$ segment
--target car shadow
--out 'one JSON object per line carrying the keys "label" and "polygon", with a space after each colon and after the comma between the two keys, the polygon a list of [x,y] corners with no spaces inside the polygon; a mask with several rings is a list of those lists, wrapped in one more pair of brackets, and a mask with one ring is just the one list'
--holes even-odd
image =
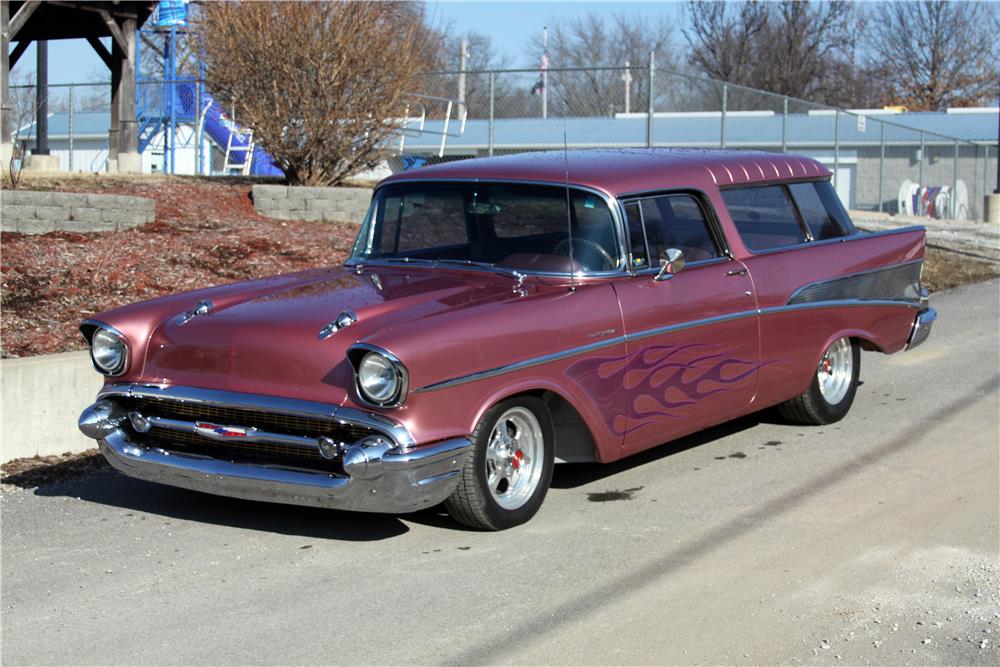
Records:
{"label": "car shadow", "polygon": [[755,413],[681,438],[608,464],[598,463],[576,463],[555,465],[551,487],[555,489],[574,489],[685,451],[712,441],[726,437],[754,427],[762,423],[786,424],[777,413],[768,410]]}
{"label": "car shadow", "polygon": [[405,522],[392,515],[352,512],[252,501],[208,494],[129,478],[112,470],[103,471],[39,487],[33,491],[37,496],[67,496],[94,503],[181,520],[310,538],[349,541],[375,541],[396,537],[410,531]]}

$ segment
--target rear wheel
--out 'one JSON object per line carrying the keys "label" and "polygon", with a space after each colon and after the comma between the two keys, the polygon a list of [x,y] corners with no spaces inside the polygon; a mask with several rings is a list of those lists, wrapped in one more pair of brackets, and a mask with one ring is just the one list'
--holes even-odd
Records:
{"label": "rear wheel", "polygon": [[809,388],[801,395],[778,406],[781,413],[785,418],[798,423],[817,425],[829,424],[840,420],[847,414],[853,402],[857,389],[860,370],[860,349],[857,343],[846,337],[836,340],[825,350],[817,366],[816,373]]}
{"label": "rear wheel", "polygon": [[526,522],[538,511],[550,485],[554,461],[554,440],[551,416],[544,402],[534,397],[517,397],[497,404],[485,413],[473,434],[474,451],[467,459],[458,488],[444,503],[452,518],[470,527],[486,530],[501,530]]}

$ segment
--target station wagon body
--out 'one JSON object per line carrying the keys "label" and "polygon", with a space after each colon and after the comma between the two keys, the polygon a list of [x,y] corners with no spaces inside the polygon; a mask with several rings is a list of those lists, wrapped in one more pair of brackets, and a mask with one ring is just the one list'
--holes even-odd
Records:
{"label": "station wagon body", "polygon": [[222,495],[363,511],[408,512],[443,503],[459,522],[482,529],[505,528],[529,520],[544,499],[555,462],[610,462],[739,416],[776,405],[792,421],[820,424],[843,418],[855,397],[862,349],[892,354],[924,342],[936,315],[919,283],[924,250],[923,227],[864,234],[853,227],[820,163],[801,156],[737,151],[630,149],[536,153],[453,162],[400,173],[381,182],[346,265],[174,295],[109,311],[83,323],[97,370],[108,376],[97,402],[81,415],[80,429],[98,440],[111,465],[134,477]]}

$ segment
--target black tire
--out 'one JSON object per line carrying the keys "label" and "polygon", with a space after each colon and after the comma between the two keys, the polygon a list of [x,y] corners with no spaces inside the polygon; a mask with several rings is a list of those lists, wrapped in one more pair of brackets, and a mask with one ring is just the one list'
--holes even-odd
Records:
{"label": "black tire", "polygon": [[[823,425],[836,422],[844,418],[849,411],[856,395],[860,373],[860,347],[853,338],[850,342],[850,353],[852,361],[852,374],[846,393],[837,403],[831,403],[822,395],[818,373],[814,373],[810,387],[802,394],[779,405],[778,409],[781,415],[792,422],[809,425]],[[830,347],[836,345],[836,340]],[[824,352],[824,357],[829,349]]]}
{"label": "black tire", "polygon": [[[457,488],[444,504],[450,515],[458,522],[479,530],[502,530],[525,523],[536,514],[544,499],[550,484],[554,465],[554,433],[551,416],[545,402],[529,395],[503,401],[490,408],[483,416],[472,435],[473,450],[467,459]],[[487,459],[491,436],[501,417],[510,414],[511,409],[524,409],[534,416],[541,434],[541,461],[532,462],[541,466],[537,483],[526,498],[515,508],[505,508],[494,496],[487,482]]]}

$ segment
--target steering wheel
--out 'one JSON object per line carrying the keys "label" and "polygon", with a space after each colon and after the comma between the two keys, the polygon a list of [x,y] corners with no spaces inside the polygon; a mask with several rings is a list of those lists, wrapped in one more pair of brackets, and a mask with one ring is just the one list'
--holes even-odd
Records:
{"label": "steering wheel", "polygon": [[[596,253],[603,264],[596,270],[609,270],[614,268],[615,262],[613,258],[600,244],[585,238],[573,238],[572,243],[576,251],[576,246],[581,246],[592,254]],[[570,239],[564,239],[557,244],[554,249],[554,254],[569,256],[570,244]],[[585,262],[581,262],[588,269],[594,268]],[[574,259],[579,259],[576,252],[574,253]]]}

